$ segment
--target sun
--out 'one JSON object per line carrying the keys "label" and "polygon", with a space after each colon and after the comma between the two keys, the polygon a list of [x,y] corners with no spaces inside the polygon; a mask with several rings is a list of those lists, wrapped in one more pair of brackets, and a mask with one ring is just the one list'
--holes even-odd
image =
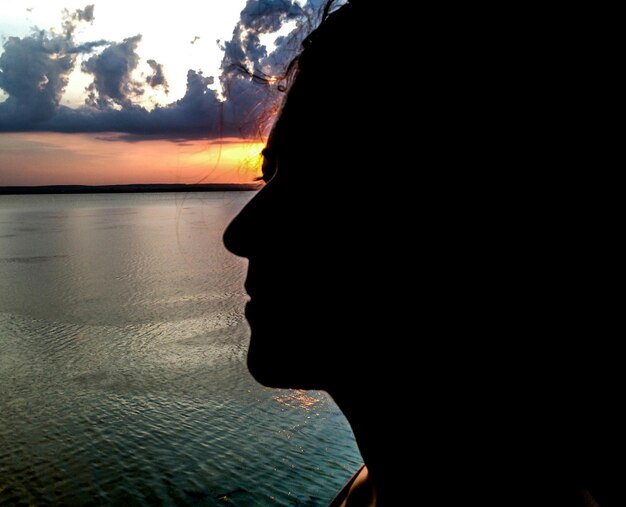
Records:
{"label": "sun", "polygon": [[215,141],[196,144],[192,150],[187,152],[183,162],[184,166],[198,170],[203,174],[197,184],[216,178],[218,172],[222,174],[228,173],[232,181],[243,182],[249,182],[254,181],[261,177],[263,160],[262,151],[266,145],[262,142],[256,141],[252,142],[235,138],[228,138]]}

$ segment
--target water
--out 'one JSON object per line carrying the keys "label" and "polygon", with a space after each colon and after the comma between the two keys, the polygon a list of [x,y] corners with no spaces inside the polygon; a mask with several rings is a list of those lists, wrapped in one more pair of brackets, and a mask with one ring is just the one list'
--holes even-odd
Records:
{"label": "water", "polygon": [[245,262],[226,252],[220,240],[225,226],[253,193],[204,193],[200,194],[126,194],[26,196],[0,196],[0,505],[72,505],[325,506],[361,462],[346,421],[333,403],[322,393],[271,390],[258,386],[245,370],[248,329],[243,318]]}

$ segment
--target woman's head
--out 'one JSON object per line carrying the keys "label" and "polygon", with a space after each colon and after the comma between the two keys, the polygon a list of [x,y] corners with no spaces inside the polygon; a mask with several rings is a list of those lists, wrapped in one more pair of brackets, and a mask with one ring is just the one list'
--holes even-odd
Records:
{"label": "woman's head", "polygon": [[368,82],[363,73],[367,68],[365,46],[370,33],[359,11],[348,5],[332,15],[307,40],[298,61],[296,75],[265,149],[264,177],[268,183],[232,223],[225,235],[226,246],[236,254],[250,259],[246,287],[251,299],[245,311],[251,328],[249,368],[258,381],[270,386],[326,389],[332,391],[344,388],[372,370],[375,355],[369,348],[385,317],[372,312],[385,312],[387,295],[382,294],[381,265],[387,262],[383,223],[391,210],[379,207],[376,183],[373,179],[383,160],[373,142],[379,121],[384,115],[378,105],[369,103]]}

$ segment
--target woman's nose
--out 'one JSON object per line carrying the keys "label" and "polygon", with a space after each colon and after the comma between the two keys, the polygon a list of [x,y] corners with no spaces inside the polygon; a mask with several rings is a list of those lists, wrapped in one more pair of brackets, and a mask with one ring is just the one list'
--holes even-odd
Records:
{"label": "woman's nose", "polygon": [[262,188],[253,198],[238,214],[232,221],[226,229],[223,236],[223,241],[226,248],[235,255],[249,258],[258,247],[262,232],[263,226],[262,226],[264,211],[263,212],[265,198],[263,194],[266,188]]}
{"label": "woman's nose", "polygon": [[246,232],[249,228],[246,224],[247,220],[245,210],[249,203],[231,222],[226,229],[223,235],[223,241],[226,248],[235,255],[242,257],[246,257],[247,248],[245,248],[245,236]]}

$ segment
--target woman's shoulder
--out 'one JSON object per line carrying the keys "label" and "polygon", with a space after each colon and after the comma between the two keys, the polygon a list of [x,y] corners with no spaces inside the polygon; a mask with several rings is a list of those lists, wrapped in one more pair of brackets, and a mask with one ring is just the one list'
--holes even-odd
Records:
{"label": "woman's shoulder", "polygon": [[348,497],[352,497],[361,484],[367,481],[367,468],[363,464],[345,485],[339,493],[335,497],[329,505],[329,507],[343,507],[347,506]]}

